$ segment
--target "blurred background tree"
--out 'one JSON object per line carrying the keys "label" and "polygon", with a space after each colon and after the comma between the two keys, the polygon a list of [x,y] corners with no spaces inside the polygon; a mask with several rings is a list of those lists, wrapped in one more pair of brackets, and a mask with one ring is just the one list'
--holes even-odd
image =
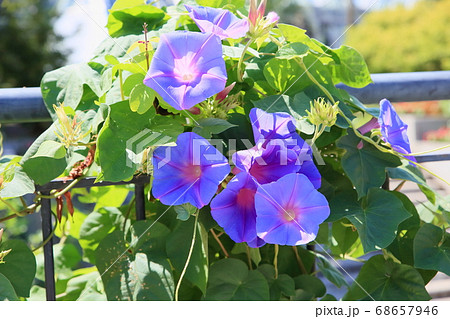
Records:
{"label": "blurred background tree", "polygon": [[61,39],[55,33],[53,29],[53,23],[58,16],[55,6],[54,0],[0,0],[0,87],[8,87],[39,86],[42,77],[45,72],[59,67],[65,64],[65,55],[59,48],[58,43]]}
{"label": "blurred background tree", "polygon": [[356,48],[365,58],[372,73],[393,72],[450,70],[450,21],[450,0],[423,0],[411,7],[399,6],[394,8],[371,12],[365,16],[361,23],[351,28],[348,33],[346,44]]}

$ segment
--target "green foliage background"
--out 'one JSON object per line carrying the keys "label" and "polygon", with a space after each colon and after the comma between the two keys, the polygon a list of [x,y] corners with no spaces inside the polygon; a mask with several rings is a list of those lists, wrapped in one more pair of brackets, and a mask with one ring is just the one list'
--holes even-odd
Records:
{"label": "green foliage background", "polygon": [[372,12],[366,15],[360,24],[352,27],[348,33],[346,43],[355,48],[363,55],[372,73],[426,71],[450,70],[450,28],[450,0],[439,0],[437,1],[421,1],[411,8],[400,6],[390,9]]}
{"label": "green foliage background", "polygon": [[45,72],[64,65],[65,57],[61,52],[57,44],[60,39],[53,30],[53,22],[57,17],[57,13],[54,7],[54,1],[50,0],[1,0],[0,5],[0,50],[1,54],[0,63],[0,87],[8,87],[39,86],[41,78]]}

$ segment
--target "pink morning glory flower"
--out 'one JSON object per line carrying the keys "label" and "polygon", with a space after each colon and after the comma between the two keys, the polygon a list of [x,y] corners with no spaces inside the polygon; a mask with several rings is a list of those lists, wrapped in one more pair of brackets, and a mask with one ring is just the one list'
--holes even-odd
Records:
{"label": "pink morning glory flower", "polygon": [[230,167],[226,158],[204,138],[194,133],[187,132],[179,135],[175,147],[159,147],[154,151],[152,160],[154,181],[152,190],[154,197],[159,199],[164,205],[180,205],[185,203],[189,203],[198,208],[200,208],[208,204],[217,191],[219,185],[230,172]]}
{"label": "pink morning glory flower", "polygon": [[144,80],[144,84],[155,90],[168,104],[179,110],[188,109],[223,90],[227,79],[225,64],[222,54],[222,46],[219,38],[211,33],[203,33],[184,31],[176,31],[161,35],[159,45],[153,56],[150,67]]}
{"label": "pink morning glory flower", "polygon": [[254,197],[257,189],[257,185],[251,176],[245,172],[241,172],[230,181],[225,189],[212,200],[211,205],[211,215],[230,237],[234,241],[238,243],[243,242],[250,242],[255,241],[257,237],[256,230],[256,213],[254,203]]}
{"label": "pink morning glory flower", "polygon": [[185,5],[185,7],[189,13],[189,15],[194,21],[202,32],[210,32],[217,35],[222,39],[230,38],[237,39],[245,36],[249,28],[248,21],[243,19],[239,19],[233,14],[230,11],[222,9],[199,6],[195,6]]}
{"label": "pink morning glory flower", "polygon": [[293,173],[282,177],[278,181],[263,185],[259,185],[255,197],[255,209],[257,213],[256,222],[257,235],[263,240],[268,243],[284,245],[296,245],[307,244],[316,238],[320,224],[329,216],[330,210],[328,203],[324,195],[317,191],[306,175]]}

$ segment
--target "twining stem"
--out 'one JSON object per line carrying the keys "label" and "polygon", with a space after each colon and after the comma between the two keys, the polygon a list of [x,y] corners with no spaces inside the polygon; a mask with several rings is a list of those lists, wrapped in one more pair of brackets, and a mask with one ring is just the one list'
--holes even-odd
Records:
{"label": "twining stem", "polygon": [[82,178],[79,178],[75,179],[67,186],[62,190],[59,192],[55,193],[51,195],[39,195],[39,197],[43,198],[52,199],[57,198],[63,195],[72,189],[81,179]]}
{"label": "twining stem", "polygon": [[6,201],[0,197],[0,201],[2,202],[11,209],[14,213],[10,215],[0,219],[0,223],[14,218],[19,217],[25,216],[25,214],[28,214],[34,211],[38,205],[37,204],[33,204],[19,211]]}
{"label": "twining stem", "polygon": [[294,252],[297,262],[302,273],[303,274],[308,274],[308,273],[301,259],[296,246],[292,246],[292,248]]}
{"label": "twining stem", "polygon": [[419,152],[406,154],[409,156],[412,156],[421,155],[437,151],[450,147],[450,144],[447,144],[447,145],[430,150]]}
{"label": "twining stem", "polygon": [[[450,183],[448,181],[434,173],[422,165],[407,158],[403,156],[403,158],[410,162],[411,163],[415,165],[416,165],[430,174],[435,177],[439,179],[448,185],[450,185]],[[402,155],[401,153],[400,155]]]}
{"label": "twining stem", "polygon": [[229,254],[225,248],[220,240],[218,235],[217,235],[213,229],[210,230],[215,240],[216,240],[220,247],[226,258],[229,258]]}
{"label": "twining stem", "polygon": [[149,61],[148,46],[147,29],[148,24],[144,22],[143,27],[144,31],[145,48],[145,53],[146,61],[147,71],[149,68]]}
{"label": "twining stem", "polygon": [[250,271],[251,270],[253,270],[252,262],[251,260],[250,249],[248,245],[246,245],[246,249],[247,259]]}
{"label": "twining stem", "polygon": [[308,69],[304,63],[303,60],[296,58],[295,60],[299,65],[305,72],[309,79],[320,88],[332,103],[333,105],[336,104],[336,103],[333,97],[329,91],[317,81],[314,77],[308,70]]}
{"label": "twining stem", "polygon": [[241,56],[238,62],[237,71],[237,79],[239,83],[243,82],[243,77],[242,66],[244,59],[246,53],[251,44],[255,41],[251,37],[247,43],[244,48]]}
{"label": "twining stem", "polygon": [[274,259],[273,263],[275,271],[275,279],[279,278],[278,277],[278,258],[279,248],[278,244],[275,244],[274,247]]}
{"label": "twining stem", "polygon": [[195,215],[194,226],[194,227],[192,239],[191,244],[187,258],[186,262],[182,271],[175,290],[175,301],[178,301],[178,296],[181,283],[186,271],[190,261],[194,247],[196,237],[198,220],[199,213],[199,209]]}

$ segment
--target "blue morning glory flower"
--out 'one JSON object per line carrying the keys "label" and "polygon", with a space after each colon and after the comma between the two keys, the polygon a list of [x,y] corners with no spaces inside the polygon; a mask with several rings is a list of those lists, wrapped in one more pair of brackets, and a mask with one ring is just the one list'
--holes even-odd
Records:
{"label": "blue morning glory flower", "polygon": [[244,19],[239,19],[233,14],[230,11],[222,9],[199,6],[195,6],[185,5],[185,7],[189,13],[189,15],[194,21],[202,32],[210,32],[220,37],[220,39],[230,38],[237,39],[245,36],[249,28],[248,21]]}
{"label": "blue morning glory flower", "polygon": [[223,90],[227,79],[225,64],[222,54],[222,47],[220,39],[212,33],[203,33],[184,31],[176,31],[161,35],[159,45],[153,56],[150,67],[144,80],[144,84],[155,90],[166,102],[176,109],[180,110],[184,109],[188,109]]}
{"label": "blue morning glory flower", "polygon": [[[252,169],[259,174],[257,179],[261,183],[274,181],[287,174],[296,172],[306,175],[311,181],[316,189],[321,187],[321,176],[313,161],[311,148],[296,132],[295,120],[290,114],[283,112],[268,113],[258,108],[253,108],[249,115],[256,145],[253,149],[237,152],[233,158],[235,165],[241,170],[245,170],[249,171]],[[273,165],[263,168],[261,163],[267,164],[266,157],[268,157]],[[273,145],[269,150],[265,150],[271,143],[278,147],[273,154],[274,148]],[[261,176],[266,173],[273,175],[266,178]],[[259,160],[258,156],[262,158],[263,161]],[[252,166],[255,162],[255,168]]]}
{"label": "blue morning glory flower", "polygon": [[[403,154],[407,154],[411,153],[411,149],[409,140],[407,135],[407,131],[408,125],[403,122],[398,115],[392,105],[387,99],[380,100],[380,115],[378,121],[380,128],[383,140],[391,145],[394,150],[398,152]],[[407,158],[415,162],[417,162],[413,156],[404,156]]]}
{"label": "blue morning glory flower", "polygon": [[263,184],[275,181],[284,175],[297,172],[300,168],[300,165],[297,160],[297,153],[284,145],[282,140],[277,140],[278,143],[268,143],[265,148],[257,146],[247,150],[244,150],[234,153],[232,159],[238,169],[247,172],[256,179],[257,182]]}
{"label": "blue morning glory flower", "polygon": [[243,242],[251,242],[256,241],[257,237],[256,230],[256,214],[254,202],[254,197],[257,189],[257,185],[251,176],[245,172],[241,172],[234,177],[228,184],[226,188],[211,201],[211,215],[215,220],[224,230],[232,240],[238,243]]}
{"label": "blue morning glory flower", "polygon": [[263,185],[259,185],[255,197],[256,223],[257,235],[263,240],[268,243],[284,245],[297,245],[309,243],[316,238],[320,224],[329,216],[330,210],[328,203],[324,195],[317,191],[306,175],[293,173],[282,177],[278,181]]}
{"label": "blue morning glory flower", "polygon": [[152,190],[154,197],[159,199],[164,205],[180,205],[185,203],[189,203],[198,208],[200,208],[208,204],[218,189],[218,186],[230,172],[230,167],[226,158],[204,138],[194,133],[188,132],[179,135],[175,147],[159,147],[154,151],[152,160],[154,181]]}

